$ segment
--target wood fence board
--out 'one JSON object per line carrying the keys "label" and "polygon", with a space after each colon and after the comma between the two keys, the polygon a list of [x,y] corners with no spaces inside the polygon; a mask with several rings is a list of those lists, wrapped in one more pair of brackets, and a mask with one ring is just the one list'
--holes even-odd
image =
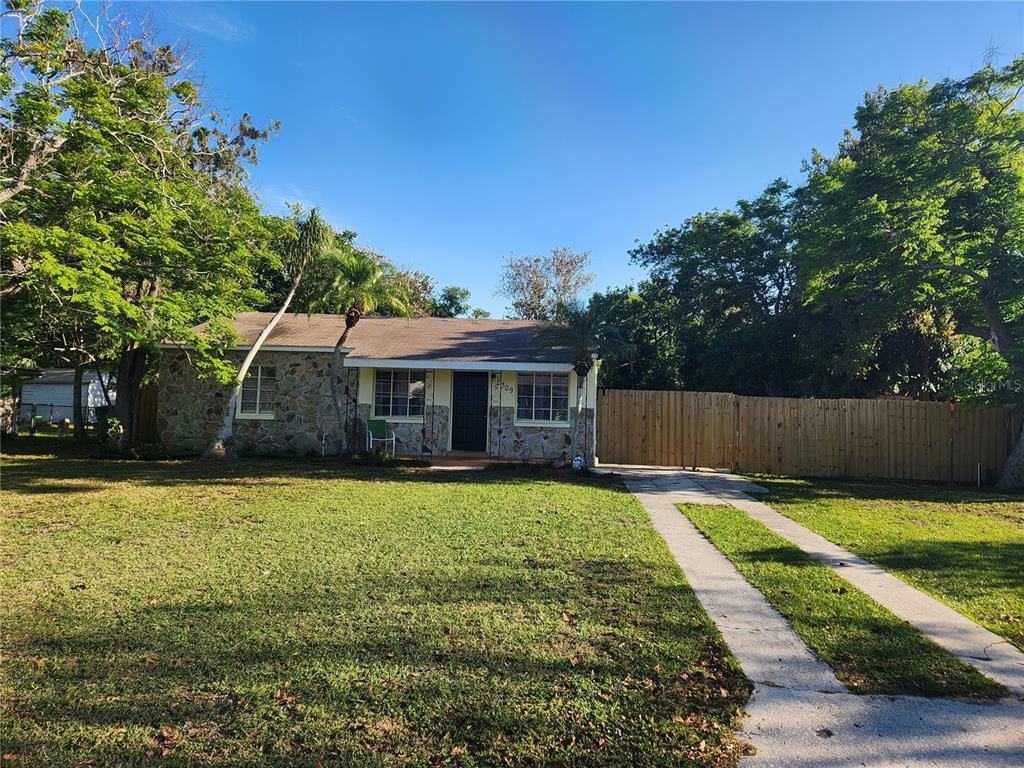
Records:
{"label": "wood fence board", "polygon": [[985,408],[940,402],[920,402],[901,400],[813,399],[749,397],[723,393],[602,389],[598,397],[597,452],[601,462],[671,466],[730,468],[739,471],[826,477],[851,477],[974,483],[980,474],[983,483],[997,478],[1019,432],[1023,416],[1007,408]]}
{"label": "wood fence board", "polygon": [[141,387],[135,418],[134,441],[138,445],[156,442],[158,438],[157,421],[157,384],[146,384]]}

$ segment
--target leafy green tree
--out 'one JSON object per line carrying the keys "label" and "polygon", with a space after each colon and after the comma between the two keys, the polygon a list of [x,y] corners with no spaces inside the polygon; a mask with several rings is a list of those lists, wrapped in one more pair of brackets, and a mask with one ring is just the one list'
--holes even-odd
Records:
{"label": "leafy green tree", "polygon": [[472,310],[470,303],[470,291],[465,288],[453,285],[443,288],[435,303],[433,316],[452,318],[468,315]]}
{"label": "leafy green tree", "polygon": [[[32,318],[32,309],[57,302],[63,313],[38,330],[4,324],[2,337],[34,341],[38,347],[73,327],[83,360],[106,360],[117,365],[117,414],[130,444],[140,389],[156,343],[168,338],[193,345],[190,355],[202,372],[228,379],[234,371],[218,353],[234,336],[226,317],[259,301],[253,278],[256,266],[277,261],[269,246],[272,229],[247,190],[245,165],[255,160],[255,146],[270,134],[254,127],[248,115],[230,127],[202,105],[197,84],[174,49],[154,43],[150,31],[126,17],[87,17],[77,5],[67,10],[26,0],[10,1],[3,21],[14,33],[0,41],[0,154],[4,159],[0,198],[4,235],[0,248],[0,291],[12,318]],[[190,328],[208,320],[210,334],[198,338]]]}
{"label": "leafy green tree", "polygon": [[614,360],[605,360],[599,368],[599,383],[606,387],[650,389],[679,389],[684,387],[683,358],[678,342],[682,325],[674,296],[664,280],[650,280],[642,281],[635,289],[630,286],[592,295],[591,303],[599,305],[601,313],[608,323],[615,326],[627,344],[629,352]]}
{"label": "leafy green tree", "polygon": [[657,231],[652,240],[630,251],[633,260],[651,270],[651,279],[643,289],[657,297],[646,314],[655,316],[646,324],[670,329],[677,379],[694,388],[757,394],[779,395],[792,393],[798,376],[797,341],[801,310],[798,296],[791,224],[791,190],[784,181],[776,180],[754,201],[739,200],[736,209],[697,214],[679,226]]}
{"label": "leafy green tree", "polygon": [[[1024,88],[1024,56],[1001,68],[990,65],[963,80],[913,84],[869,94],[856,113],[855,131],[848,134],[832,159],[815,152],[801,197],[800,248],[803,254],[808,297],[819,303],[833,303],[853,294],[876,299],[864,306],[893,315],[928,315],[943,333],[980,338],[989,343],[1018,381],[1024,379],[1024,198],[1024,114],[1018,109]],[[1019,441],[1001,482],[1005,485],[1024,485],[1024,441]]]}
{"label": "leafy green tree", "polygon": [[468,317],[478,319],[490,317],[490,313],[483,309],[471,306],[471,293],[469,289],[453,285],[449,285],[442,289],[433,296],[429,312],[429,316],[445,318]]}
{"label": "leafy green tree", "polygon": [[541,322],[534,331],[534,342],[540,349],[565,349],[571,354],[575,371],[580,379],[585,378],[593,368],[595,357],[620,358],[628,353],[628,344],[622,337],[619,328],[610,322],[604,313],[604,304],[593,301],[585,305],[575,301],[558,306],[554,319]]}
{"label": "leafy green tree", "polygon": [[388,291],[405,297],[403,309],[397,309],[385,304],[375,309],[375,314],[382,316],[402,316],[406,314],[417,317],[431,316],[434,311],[436,299],[436,281],[428,274],[422,271],[399,266],[385,256],[375,251],[357,245],[357,250],[378,264],[382,272],[381,280],[388,285]]}
{"label": "leafy green tree", "polygon": [[[397,310],[387,305],[378,306],[374,313],[380,316],[403,316],[407,314],[416,317],[456,317],[470,315],[480,316],[481,311],[471,307],[469,303],[470,293],[468,289],[456,286],[448,286],[438,291],[436,280],[425,272],[397,265],[385,255],[354,242],[356,235],[352,232],[347,232],[343,235],[352,240],[352,248],[380,266],[383,281],[389,284],[391,293],[405,297],[402,310]],[[276,293],[283,295],[284,289],[278,285]]]}

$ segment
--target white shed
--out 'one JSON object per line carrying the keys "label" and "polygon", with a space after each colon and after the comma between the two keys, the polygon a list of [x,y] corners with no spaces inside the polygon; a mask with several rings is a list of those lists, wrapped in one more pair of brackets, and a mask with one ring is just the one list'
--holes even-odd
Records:
{"label": "white shed", "polygon": [[[73,420],[73,401],[74,369],[43,369],[38,376],[22,383],[19,413],[19,420],[24,422],[29,420],[33,412],[46,421],[58,421],[65,418]],[[94,371],[86,371],[83,375],[83,383],[81,399],[87,421],[95,422],[95,407],[107,405],[99,375]],[[103,379],[110,389],[110,374],[105,372]],[[110,391],[111,401],[115,400],[115,393]]]}

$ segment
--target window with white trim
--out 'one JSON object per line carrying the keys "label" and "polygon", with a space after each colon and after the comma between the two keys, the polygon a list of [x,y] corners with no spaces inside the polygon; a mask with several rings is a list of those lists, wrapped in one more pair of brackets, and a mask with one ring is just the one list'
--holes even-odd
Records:
{"label": "window with white trim", "polygon": [[237,415],[242,417],[257,418],[273,418],[277,400],[277,389],[276,370],[275,366],[254,365],[249,368],[242,384],[241,396],[238,402]]}
{"label": "window with white trim", "polygon": [[395,418],[422,417],[424,410],[425,380],[425,370],[376,369],[373,412],[375,417],[384,418]]}
{"label": "window with white trim", "polygon": [[517,393],[516,420],[525,422],[532,421],[547,421],[568,422],[569,375],[554,373],[518,373],[517,378]]}

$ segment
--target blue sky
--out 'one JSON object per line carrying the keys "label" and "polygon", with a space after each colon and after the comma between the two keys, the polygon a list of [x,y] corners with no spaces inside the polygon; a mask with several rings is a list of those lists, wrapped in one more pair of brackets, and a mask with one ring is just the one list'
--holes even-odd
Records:
{"label": "blue sky", "polygon": [[248,110],[259,124],[280,119],[283,129],[264,149],[253,179],[268,210],[281,211],[286,200],[319,206],[334,226],[356,230],[362,242],[445,283],[470,287],[474,303],[501,317],[506,302],[494,295],[498,266],[507,254],[541,253],[561,244],[592,251],[597,289],[634,281],[643,275],[626,256],[633,242],[699,211],[730,206],[737,198],[754,196],[777,175],[796,180],[813,146],[832,151],[866,89],[910,81],[963,76],[981,66],[987,48],[996,47],[1004,63],[1024,49],[1024,4],[938,3],[503,4],[165,3],[146,5],[165,38],[189,40],[212,103],[235,117]]}

